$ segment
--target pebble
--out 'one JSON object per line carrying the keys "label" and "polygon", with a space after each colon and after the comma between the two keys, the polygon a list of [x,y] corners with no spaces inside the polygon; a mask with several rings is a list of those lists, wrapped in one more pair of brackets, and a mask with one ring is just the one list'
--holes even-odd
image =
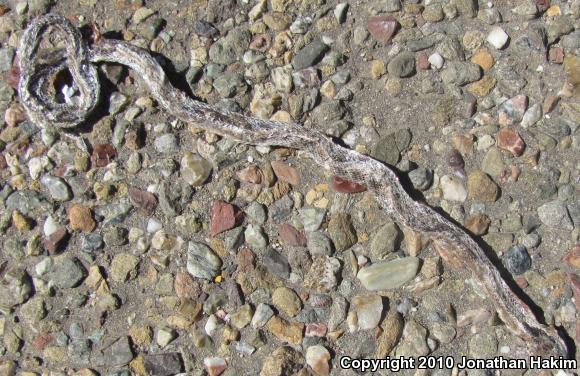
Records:
{"label": "pebble", "polygon": [[326,209],[310,208],[303,208],[299,210],[301,220],[305,231],[308,232],[313,232],[319,230],[324,220],[326,215]]}
{"label": "pebble", "polygon": [[247,244],[253,249],[260,249],[264,248],[268,244],[268,240],[261,227],[255,225],[249,224],[246,228],[244,235]]}
{"label": "pebble", "polygon": [[263,264],[270,273],[285,279],[289,278],[290,272],[290,267],[287,258],[283,255],[275,250],[269,247],[264,255],[262,260]]}
{"label": "pebble", "polygon": [[537,210],[538,216],[542,223],[550,227],[566,230],[573,230],[574,226],[569,214],[566,206],[563,202],[556,200],[544,204],[540,206]]}
{"label": "pebble", "polygon": [[469,198],[476,200],[476,201],[492,203],[496,201],[498,197],[499,193],[499,188],[497,185],[488,175],[481,171],[475,171],[469,172],[467,184],[468,194]]}
{"label": "pebble", "polygon": [[287,346],[282,346],[273,351],[270,355],[265,358],[260,372],[260,376],[281,376],[294,374],[300,371],[304,366],[304,358],[300,351],[295,350],[291,347]]}
{"label": "pebble", "polygon": [[46,275],[48,282],[59,288],[72,288],[78,286],[84,279],[86,275],[86,270],[77,258],[70,258],[62,257],[57,259],[54,262],[50,270]]}
{"label": "pebble", "polygon": [[279,236],[282,243],[288,246],[295,247],[305,247],[307,243],[306,238],[303,232],[297,230],[296,228],[289,224],[282,224],[278,229]]}
{"label": "pebble", "polygon": [[401,53],[394,58],[388,63],[387,68],[388,73],[396,77],[402,78],[412,76],[415,72],[415,58],[413,54],[409,53]]}
{"label": "pebble", "polygon": [[322,59],[329,48],[326,44],[319,40],[315,40],[304,47],[296,54],[292,61],[292,65],[296,70],[300,70],[314,65]]}
{"label": "pebble", "polygon": [[115,255],[111,263],[111,275],[112,279],[116,282],[125,282],[126,280],[134,278],[136,275],[136,268],[140,260],[136,256],[129,254],[125,253],[121,253]]}
{"label": "pebble", "polygon": [[33,288],[32,281],[25,269],[18,267],[9,267],[3,274],[0,286],[0,308],[3,310],[8,310],[17,305],[25,303],[33,294]]}
{"label": "pebble", "polygon": [[395,260],[373,263],[372,265],[364,267],[357,273],[357,277],[365,288],[370,291],[395,289],[402,286],[416,276],[419,268],[419,259],[415,257],[406,257]]}
{"label": "pebble", "polygon": [[278,287],[272,294],[272,302],[277,309],[285,314],[290,317],[295,317],[302,309],[302,304],[300,299],[297,294],[293,290],[286,287]]}
{"label": "pebble", "polygon": [[174,330],[170,329],[161,328],[157,330],[156,337],[156,342],[159,347],[162,348],[166,347],[170,343],[177,337],[177,333]]}
{"label": "pebble", "polygon": [[221,201],[215,201],[212,206],[211,211],[211,226],[210,231],[212,238],[219,234],[235,227],[238,223],[240,219],[240,214],[239,210],[232,205],[228,203]]}
{"label": "pebble", "polygon": [[531,260],[529,255],[526,249],[523,245],[515,245],[508,250],[503,257],[503,261],[507,269],[512,273],[516,275],[522,274],[531,268]]}
{"label": "pebble", "polygon": [[289,183],[293,185],[297,185],[300,184],[300,176],[297,170],[293,167],[292,167],[285,163],[278,161],[272,161],[271,164],[273,170],[277,177],[281,180]]}
{"label": "pebble", "polygon": [[388,222],[377,230],[372,239],[370,246],[370,254],[376,259],[384,259],[391,253],[399,249],[400,244],[403,238],[403,234],[397,225],[393,222]]}
{"label": "pebble", "polygon": [[187,152],[189,153],[185,153],[181,160],[180,167],[181,165],[180,171],[182,178],[189,184],[193,186],[200,186],[204,184],[211,174],[212,170],[210,163],[198,155],[194,154]]}
{"label": "pebble", "polygon": [[398,356],[427,356],[431,351],[427,345],[427,330],[413,319],[412,320],[407,321],[403,330],[402,338],[397,351]]}
{"label": "pebble", "polygon": [[209,247],[202,243],[194,242],[189,242],[188,250],[187,271],[194,277],[212,280],[211,279],[220,273],[222,262],[221,260]]}
{"label": "pebble", "polygon": [[374,295],[360,295],[352,298],[347,320],[349,325],[349,330],[352,332],[363,330],[368,330],[377,327],[382,317],[384,306],[383,299],[381,296],[373,294]]}
{"label": "pebble", "polygon": [[265,223],[267,219],[267,214],[265,206],[261,204],[256,202],[252,202],[246,207],[244,211],[247,217],[251,222],[256,224],[261,225]]}
{"label": "pebble", "polygon": [[432,67],[436,69],[440,69],[443,67],[444,61],[443,57],[438,53],[436,52],[429,56],[428,61],[431,65],[431,67]]}
{"label": "pebble", "polygon": [[286,342],[290,344],[296,345],[300,345],[302,341],[303,337],[304,329],[305,324],[298,322],[290,322],[281,318],[278,316],[274,316],[268,321],[267,326],[268,330],[281,341]]}
{"label": "pebble", "polygon": [[209,376],[219,376],[225,371],[227,367],[227,363],[225,359],[220,357],[209,357],[204,359],[203,364]]}
{"label": "pebble", "polygon": [[525,143],[521,137],[518,132],[510,128],[502,128],[499,132],[497,138],[497,146],[501,149],[511,152],[514,157],[518,157],[522,155],[526,147]]}
{"label": "pebble", "polygon": [[498,49],[502,49],[506,44],[508,40],[508,35],[501,27],[497,26],[496,26],[491,29],[486,39],[488,43],[490,43],[494,48]]}
{"label": "pebble", "polygon": [[477,213],[470,216],[465,223],[465,227],[473,234],[479,236],[486,234],[489,227],[491,223],[491,221],[487,215],[481,213]]}
{"label": "pebble", "polygon": [[336,192],[345,193],[355,193],[362,192],[367,190],[366,186],[341,178],[337,176],[332,176],[332,182],[331,186]]}
{"label": "pebble", "polygon": [[333,254],[333,246],[330,239],[326,235],[321,232],[312,232],[306,234],[307,240],[307,247],[310,252],[313,256],[329,256]]}
{"label": "pebble", "polygon": [[357,236],[351,221],[350,215],[343,213],[338,213],[333,215],[332,215],[328,225],[328,232],[336,250],[340,252],[344,251],[354,245],[357,241]]}
{"label": "pebble", "polygon": [[270,319],[274,314],[274,312],[270,306],[264,303],[260,303],[257,307],[251,321],[251,326],[256,329],[263,327]]}
{"label": "pebble", "polygon": [[79,230],[85,232],[92,232],[96,227],[96,223],[92,216],[92,211],[88,208],[79,204],[75,204],[69,209],[68,213],[70,224],[72,230]]}
{"label": "pebble", "polygon": [[463,183],[460,179],[454,176],[448,175],[444,175],[440,180],[440,186],[442,191],[443,197],[446,200],[459,202],[463,202],[467,199],[468,192]]}
{"label": "pebble", "polygon": [[481,68],[476,64],[469,62],[451,62],[445,66],[447,67],[441,72],[441,78],[445,84],[451,84],[459,86],[463,86],[470,83],[477,81],[482,77]]}
{"label": "pebble", "polygon": [[367,25],[368,32],[378,41],[385,44],[389,43],[392,39],[397,31],[399,24],[395,18],[391,16],[372,16],[368,18]]}
{"label": "pebble", "polygon": [[409,171],[408,176],[414,188],[421,191],[426,191],[431,187],[433,180],[433,173],[431,170],[421,167]]}
{"label": "pebble", "polygon": [[[177,352],[171,352],[173,353],[155,354],[148,354],[144,356],[144,367],[146,372],[151,375],[160,376],[172,375],[181,373],[183,370],[183,360],[181,354]],[[77,375],[80,376],[86,376],[84,375]]]}
{"label": "pebble", "polygon": [[319,345],[309,346],[306,352],[306,362],[316,375],[323,376],[328,376],[330,373],[330,367],[329,363],[331,356],[328,350],[323,346]]}

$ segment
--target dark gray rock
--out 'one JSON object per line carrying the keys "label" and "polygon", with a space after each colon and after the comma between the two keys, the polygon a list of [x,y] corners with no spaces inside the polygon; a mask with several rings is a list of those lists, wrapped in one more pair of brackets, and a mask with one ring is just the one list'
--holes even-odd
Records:
{"label": "dark gray rock", "polygon": [[522,274],[531,268],[531,259],[526,249],[523,245],[515,245],[509,249],[504,256],[503,259],[504,264],[509,271],[514,274],[518,275]]}
{"label": "dark gray rock", "polygon": [[319,40],[315,40],[308,44],[301,49],[295,56],[292,61],[293,68],[297,70],[307,68],[319,62],[323,57],[326,52],[329,48],[326,44]]}

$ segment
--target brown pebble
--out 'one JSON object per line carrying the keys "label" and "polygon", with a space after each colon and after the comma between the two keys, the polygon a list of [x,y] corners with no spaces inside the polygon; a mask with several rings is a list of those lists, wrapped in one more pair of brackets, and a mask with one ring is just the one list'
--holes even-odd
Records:
{"label": "brown pebble", "polygon": [[491,221],[487,215],[479,213],[470,216],[465,223],[465,227],[473,234],[479,236],[484,235],[488,230]]}
{"label": "brown pebble", "polygon": [[260,169],[255,165],[251,165],[241,170],[236,173],[237,176],[240,181],[255,184],[262,184],[262,173]]}
{"label": "brown pebble", "polygon": [[179,271],[175,276],[174,283],[174,288],[177,296],[182,299],[188,299],[197,300],[201,291],[200,287],[198,283],[190,274],[183,271]]}
{"label": "brown pebble", "polygon": [[112,144],[97,144],[94,148],[92,153],[91,160],[94,166],[99,167],[105,167],[110,163],[112,159],[116,157],[117,153],[115,149]]}
{"label": "brown pebble", "polygon": [[543,114],[547,114],[549,113],[555,108],[559,101],[559,97],[557,96],[551,95],[547,95],[545,99],[544,100],[542,108],[543,112]]}
{"label": "brown pebble", "polygon": [[515,281],[518,286],[523,289],[528,287],[529,285],[529,284],[525,277],[521,276],[519,276],[515,278]]}
{"label": "brown pebble", "polygon": [[551,47],[549,51],[549,59],[550,63],[557,64],[562,64],[564,60],[564,52],[562,48],[558,47]]}
{"label": "brown pebble", "polygon": [[86,232],[92,232],[96,227],[96,223],[92,216],[92,212],[90,208],[77,204],[71,207],[68,212],[70,224],[72,230],[78,230]]}
{"label": "brown pebble", "polygon": [[31,344],[34,349],[38,351],[42,351],[54,340],[53,336],[49,333],[44,332],[40,334],[33,339]]}
{"label": "brown pebble", "polygon": [[448,153],[447,158],[447,162],[449,166],[453,168],[458,170],[462,170],[463,169],[465,165],[463,157],[461,155],[458,150],[454,149],[453,149]]}
{"label": "brown pebble", "polygon": [[430,64],[428,60],[428,56],[427,52],[423,51],[422,51],[418,53],[417,58],[417,67],[421,70],[426,70],[430,69]]}
{"label": "brown pebble", "polygon": [[331,187],[337,192],[344,193],[356,193],[365,191],[368,189],[364,185],[352,182],[335,175],[332,179]]}
{"label": "brown pebble", "polygon": [[255,254],[248,248],[243,247],[239,250],[237,254],[237,268],[238,272],[243,273],[251,272],[254,268]]}
{"label": "brown pebble", "polygon": [[509,151],[516,157],[518,157],[522,155],[525,149],[525,143],[521,137],[516,131],[511,128],[502,128],[499,132],[497,138],[497,146],[501,149]]}
{"label": "brown pebble", "polygon": [[310,323],[306,325],[305,332],[305,337],[325,337],[325,336],[327,332],[327,328],[326,324],[322,323]]}
{"label": "brown pebble", "polygon": [[300,182],[300,176],[296,168],[292,167],[287,164],[283,162],[277,161],[272,161],[271,164],[273,170],[275,174],[280,180],[284,181],[293,185],[298,185]]}
{"label": "brown pebble", "polygon": [[133,204],[144,211],[146,214],[151,215],[154,213],[158,203],[157,199],[155,195],[149,192],[133,187],[129,187],[129,196]]}
{"label": "brown pebble", "polygon": [[218,234],[231,229],[235,227],[239,222],[241,218],[241,212],[234,207],[233,205],[226,202],[220,201],[215,201],[211,209],[211,227],[210,232],[212,237],[214,237]]}
{"label": "brown pebble", "polygon": [[65,248],[69,235],[65,227],[60,228],[43,241],[44,248],[47,250],[50,255],[54,255],[59,253]]}
{"label": "brown pebble", "polygon": [[384,43],[389,43],[395,34],[397,30],[399,25],[397,21],[394,17],[390,16],[373,16],[368,18],[367,25],[368,30],[373,37],[378,41]]}
{"label": "brown pebble", "polygon": [[580,245],[577,245],[571,249],[564,257],[564,261],[571,267],[573,268],[580,269]]}
{"label": "brown pebble", "polygon": [[279,228],[279,236],[283,243],[289,246],[304,247],[306,246],[306,238],[304,234],[296,229],[296,228],[289,224],[282,224]]}

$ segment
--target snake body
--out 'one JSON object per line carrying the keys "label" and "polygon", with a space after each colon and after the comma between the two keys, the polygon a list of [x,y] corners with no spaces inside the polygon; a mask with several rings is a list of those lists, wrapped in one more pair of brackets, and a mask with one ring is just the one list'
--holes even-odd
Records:
{"label": "snake body", "polygon": [[[20,68],[19,94],[21,102],[31,120],[41,127],[72,128],[83,122],[99,103],[100,85],[95,63],[108,62],[123,64],[136,71],[148,86],[152,96],[168,113],[187,123],[195,123],[203,129],[240,142],[255,145],[281,146],[306,151],[318,165],[345,179],[364,185],[375,195],[382,209],[400,223],[430,238],[443,260],[454,267],[469,271],[484,291],[508,329],[527,343],[525,354],[569,356],[567,346],[554,327],[541,324],[530,309],[511,289],[482,249],[466,232],[426,205],[411,198],[401,184],[395,172],[379,161],[339,145],[320,132],[296,124],[261,119],[221,110],[191,98],[171,85],[162,68],[149,52],[125,42],[100,38],[89,47],[77,29],[64,17],[53,13],[33,20],[22,35],[18,52]],[[81,94],[75,103],[60,103],[46,93],[47,80],[56,73],[68,68]],[[40,58],[37,54],[42,36],[49,27],[66,38],[66,50]]]}

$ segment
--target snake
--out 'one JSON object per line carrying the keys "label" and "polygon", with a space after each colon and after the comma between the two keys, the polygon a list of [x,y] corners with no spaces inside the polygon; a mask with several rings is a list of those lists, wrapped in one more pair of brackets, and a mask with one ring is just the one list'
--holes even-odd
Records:
{"label": "snake", "polygon": [[[445,263],[456,269],[468,271],[482,290],[508,330],[526,343],[521,353],[538,356],[547,355],[570,357],[566,342],[555,327],[541,323],[532,310],[512,289],[481,246],[463,229],[426,204],[411,197],[402,184],[395,170],[380,161],[343,146],[318,130],[307,128],[297,123],[266,120],[218,108],[193,98],[172,85],[162,67],[150,52],[125,41],[104,38],[100,34],[89,44],[70,20],[58,14],[46,14],[31,21],[20,37],[17,54],[20,73],[18,88],[19,98],[29,119],[41,128],[68,132],[87,120],[98,106],[101,93],[97,64],[102,63],[122,64],[135,71],[147,86],[152,96],[167,113],[184,122],[243,144],[258,146],[284,147],[304,151],[319,166],[338,177],[354,183],[363,185],[374,194],[381,209],[399,223],[429,239]],[[69,71],[79,94],[74,101],[57,100],[48,88],[52,77],[65,70]],[[64,47],[44,54],[39,53],[42,38],[49,30],[64,37]]]}

